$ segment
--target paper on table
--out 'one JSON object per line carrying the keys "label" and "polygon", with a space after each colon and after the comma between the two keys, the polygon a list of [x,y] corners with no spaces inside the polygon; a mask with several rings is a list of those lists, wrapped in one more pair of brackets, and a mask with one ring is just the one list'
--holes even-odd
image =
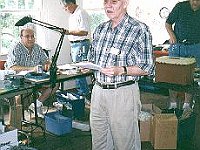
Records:
{"label": "paper on table", "polygon": [[72,64],[71,65],[78,67],[87,68],[88,69],[99,70],[102,68],[100,66],[90,62],[81,62]]}
{"label": "paper on table", "polygon": [[62,70],[67,70],[76,69],[76,67],[71,65],[72,64],[65,64],[63,65],[58,65],[57,67]]}
{"label": "paper on table", "polygon": [[15,74],[17,73],[13,70],[0,70],[0,80],[4,80],[5,76],[11,74]]}
{"label": "paper on table", "polygon": [[33,70],[29,71],[21,71],[18,73],[16,74],[19,75],[25,75],[30,72],[33,72]]}

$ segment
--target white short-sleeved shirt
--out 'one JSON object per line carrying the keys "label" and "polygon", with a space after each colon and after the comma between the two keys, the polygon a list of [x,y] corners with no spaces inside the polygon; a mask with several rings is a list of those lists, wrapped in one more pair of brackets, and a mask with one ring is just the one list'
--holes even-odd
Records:
{"label": "white short-sleeved shirt", "polygon": [[72,30],[78,31],[76,30],[84,31],[88,31],[89,34],[86,36],[80,36],[68,35],[69,42],[70,41],[75,41],[79,40],[90,39],[90,30],[89,21],[89,17],[86,11],[82,9],[78,6],[74,12],[73,14],[70,14],[69,21],[69,31],[74,31]]}

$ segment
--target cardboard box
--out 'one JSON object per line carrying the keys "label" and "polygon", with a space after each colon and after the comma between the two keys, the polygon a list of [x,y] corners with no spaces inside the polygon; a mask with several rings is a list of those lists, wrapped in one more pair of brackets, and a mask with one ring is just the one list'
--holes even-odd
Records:
{"label": "cardboard box", "polygon": [[[144,119],[144,117],[140,117],[140,135],[141,141],[150,141],[150,131],[151,117],[149,116],[146,117],[146,115]],[[159,114],[161,113],[161,109],[156,106],[157,105],[151,104],[142,104],[142,111],[151,114],[151,116],[155,114]]]}
{"label": "cardboard box", "polygon": [[155,114],[151,123],[151,142],[155,150],[156,149],[176,149],[177,145],[177,131],[178,121],[176,116],[174,115],[176,114]]}
{"label": "cardboard box", "polygon": [[17,129],[10,131],[2,133],[1,135],[0,133],[0,150],[7,150],[11,148],[13,146],[18,146],[18,140]]}
{"label": "cardboard box", "polygon": [[173,58],[168,56],[164,56],[162,57],[156,58],[156,62],[155,75],[156,75],[155,80],[157,82],[163,82],[177,84],[185,85],[192,84],[194,79],[193,77],[194,69],[196,65],[196,63],[195,58],[187,58],[179,57]]}
{"label": "cardboard box", "polygon": [[10,124],[13,128],[14,127],[18,129],[21,129],[21,125],[22,115],[22,105],[17,105],[15,106],[11,106],[9,117]]}

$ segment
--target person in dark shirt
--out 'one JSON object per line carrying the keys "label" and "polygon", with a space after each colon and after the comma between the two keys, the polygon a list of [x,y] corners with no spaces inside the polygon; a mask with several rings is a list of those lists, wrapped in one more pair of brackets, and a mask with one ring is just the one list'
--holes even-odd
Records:
{"label": "person in dark shirt", "polygon": [[[170,41],[169,39],[171,45],[169,49],[169,56],[176,57],[195,57],[197,64],[198,69],[200,66],[200,0],[188,0],[190,1],[186,1],[177,3],[169,15],[166,21],[165,26],[170,38]],[[170,102],[171,100],[170,108],[176,108],[177,106],[176,102],[177,100],[177,92],[171,90],[169,91],[170,95]],[[185,93],[185,101],[183,105],[183,109],[190,108],[190,102],[192,98],[192,95],[188,93]]]}

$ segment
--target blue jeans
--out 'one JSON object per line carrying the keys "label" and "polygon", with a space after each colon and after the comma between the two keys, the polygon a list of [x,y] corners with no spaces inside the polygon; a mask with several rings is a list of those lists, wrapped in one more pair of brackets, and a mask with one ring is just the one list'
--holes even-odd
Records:
{"label": "blue jeans", "polygon": [[[90,45],[90,41],[88,40],[89,41],[84,41],[76,43],[71,43],[71,52],[72,62],[80,62],[86,60],[87,60],[87,56],[89,49]],[[86,77],[81,77],[77,79],[76,80],[76,88],[78,89],[78,93],[81,95],[87,95],[89,92],[89,87],[87,83]]]}
{"label": "blue jeans", "polygon": [[[194,57],[196,60],[197,67],[200,67],[200,42],[199,44],[187,45],[182,44],[178,43],[176,44],[174,44],[170,45],[169,50],[169,56],[174,57]],[[170,90],[168,91],[172,94],[170,94],[170,100],[171,102],[175,102],[177,98],[178,95],[177,92],[173,91],[174,90]],[[192,97],[189,93],[185,93],[185,102],[191,102]]]}
{"label": "blue jeans", "polygon": [[169,56],[180,57],[194,57],[196,59],[197,67],[200,67],[200,43],[198,44],[190,45],[186,45],[178,43],[176,44],[172,44],[169,48]]}

